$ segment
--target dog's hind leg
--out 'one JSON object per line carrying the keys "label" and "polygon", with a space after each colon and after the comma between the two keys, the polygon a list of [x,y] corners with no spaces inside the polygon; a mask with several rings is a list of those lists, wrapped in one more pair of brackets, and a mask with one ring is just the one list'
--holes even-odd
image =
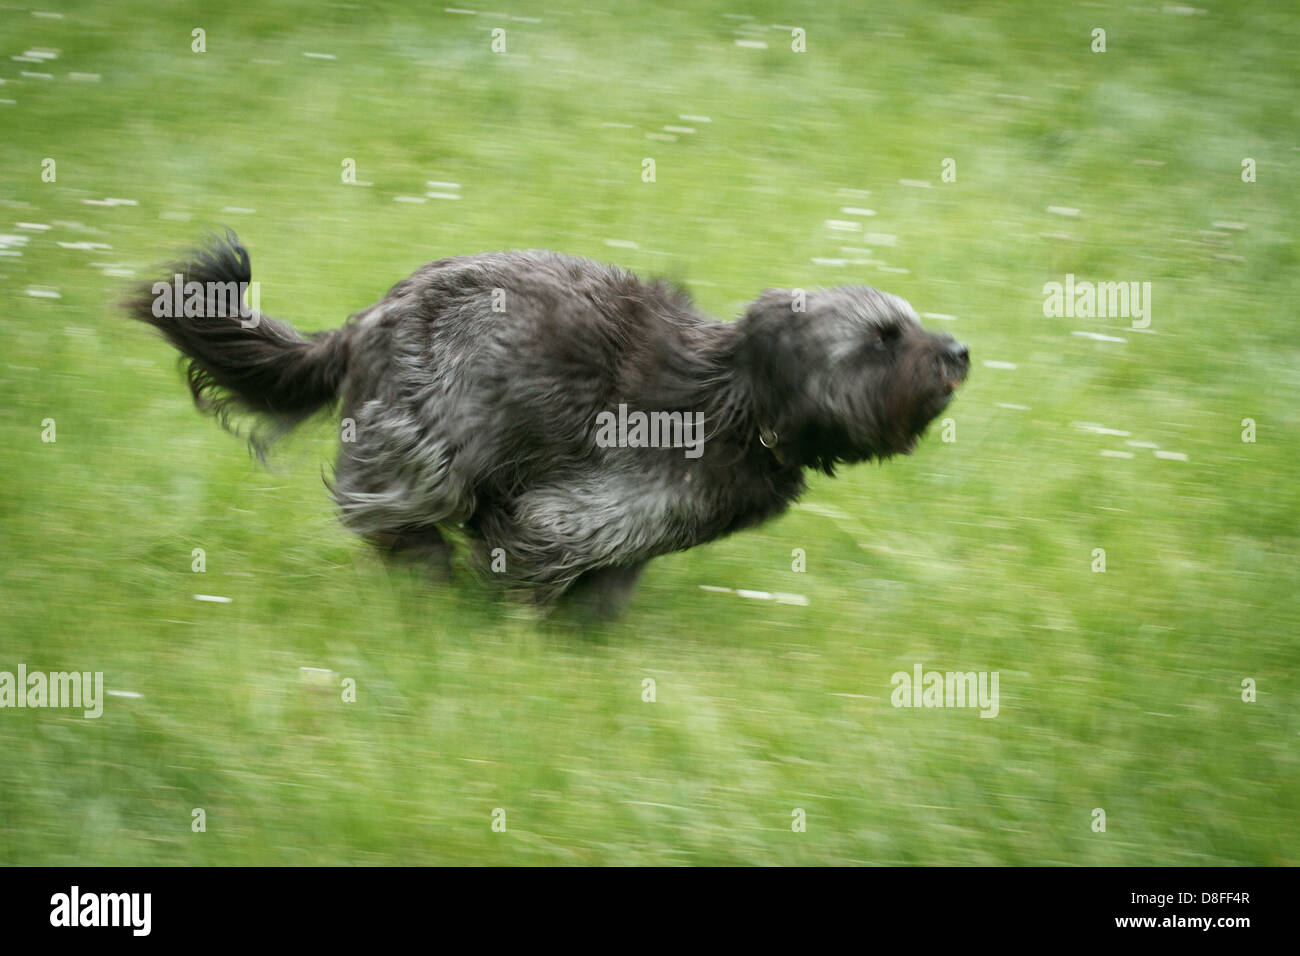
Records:
{"label": "dog's hind leg", "polygon": [[587,616],[600,620],[612,620],[620,614],[634,590],[646,561],[630,565],[600,568],[584,572],[560,598],[560,603],[565,607],[574,609]]}
{"label": "dog's hind leg", "polygon": [[451,563],[453,548],[435,525],[419,527],[410,527],[388,532],[371,532],[364,535],[365,539],[375,546],[385,558],[393,562],[418,563],[428,566],[439,580],[449,580],[451,576]]}

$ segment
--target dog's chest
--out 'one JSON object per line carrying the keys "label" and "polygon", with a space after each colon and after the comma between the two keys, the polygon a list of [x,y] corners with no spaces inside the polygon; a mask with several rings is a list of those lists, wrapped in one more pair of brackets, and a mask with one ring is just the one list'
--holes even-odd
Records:
{"label": "dog's chest", "polygon": [[736,480],[736,476],[696,461],[645,456],[631,456],[606,463],[606,468],[532,488],[517,500],[515,514],[532,536],[546,537],[569,553],[580,552],[594,564],[628,563],[690,547],[757,523],[783,510],[788,499],[769,486]]}

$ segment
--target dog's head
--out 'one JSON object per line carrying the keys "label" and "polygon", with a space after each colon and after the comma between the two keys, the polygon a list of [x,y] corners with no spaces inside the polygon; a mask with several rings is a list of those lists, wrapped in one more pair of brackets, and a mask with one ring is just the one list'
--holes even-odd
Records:
{"label": "dog's head", "polygon": [[934,334],[923,328],[913,308],[902,298],[867,287],[852,286],[813,291],[768,290],[750,306],[741,326],[741,362],[752,383],[760,434],[781,460],[832,472],[835,464],[910,453],[930,422],[945,409],[969,370],[969,349],[946,334]]}

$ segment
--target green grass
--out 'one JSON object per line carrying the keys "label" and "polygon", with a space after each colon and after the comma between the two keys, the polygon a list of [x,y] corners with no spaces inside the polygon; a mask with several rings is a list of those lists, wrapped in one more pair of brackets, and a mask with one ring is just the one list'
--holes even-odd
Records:
{"label": "green grass", "polygon": [[[0,259],[0,670],[97,670],[114,691],[99,721],[60,710],[0,710],[0,862],[55,864],[1294,864],[1300,861],[1297,556],[1297,84],[1300,14],[1274,2],[1220,4],[1191,17],[1126,6],[898,3],[790,5],[755,3],[508,5],[519,20],[445,13],[440,5],[220,4],[194,14],[139,1],[50,4],[64,19],[0,10],[0,232],[29,237]],[[261,469],[239,442],[193,412],[168,349],[113,309],[128,270],[140,277],[207,228],[226,223],[249,244],[265,309],[310,330],[334,327],[427,259],[488,249],[547,247],[686,281],[706,309],[728,318],[763,288],[865,282],[900,294],[973,346],[974,374],[952,410],[956,441],[932,432],[913,457],[815,480],[802,505],[764,528],[654,562],[623,621],[582,633],[472,587],[446,590],[385,566],[337,526],[320,479],[332,456],[333,425],[314,422]],[[1128,320],[1044,318],[1042,285],[1070,273],[1089,280],[1153,283],[1152,332],[1130,332]],[[918,662],[928,669],[1000,672],[1001,713],[892,708],[890,676]],[[806,608],[705,591],[699,584],[806,594]],[[462,199],[401,203],[431,180],[457,182]],[[896,243],[828,229],[826,219],[858,220]],[[59,51],[43,65],[9,59],[34,47]],[[804,55],[772,23],[805,28]],[[694,127],[672,142],[646,138],[666,125]],[[328,687],[303,677],[302,666],[335,671]],[[344,157],[370,187],[340,184]],[[506,29],[507,55],[490,52],[491,28]],[[1242,157],[1257,160],[1257,183],[1241,182]],[[206,29],[207,53],[190,52],[193,28]],[[1097,26],[1107,29],[1107,53],[1088,49]],[[191,833],[191,809],[206,810],[207,832]],[[641,182],[642,158],[656,159],[657,182]],[[57,182],[41,182],[43,158],[57,161]],[[806,810],[807,832],[791,832],[792,809]],[[1257,681],[1258,701],[1241,701],[1242,679]],[[1258,441],[1242,442],[1242,418],[1257,422]],[[333,685],[354,678],[355,704]]]}

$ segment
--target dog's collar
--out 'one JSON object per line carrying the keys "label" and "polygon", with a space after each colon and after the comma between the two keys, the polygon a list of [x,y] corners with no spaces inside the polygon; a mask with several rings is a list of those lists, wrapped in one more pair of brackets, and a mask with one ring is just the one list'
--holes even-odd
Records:
{"label": "dog's collar", "polygon": [[787,467],[790,463],[783,451],[778,448],[778,435],[772,428],[760,424],[758,430],[760,444],[771,452],[779,464]]}

